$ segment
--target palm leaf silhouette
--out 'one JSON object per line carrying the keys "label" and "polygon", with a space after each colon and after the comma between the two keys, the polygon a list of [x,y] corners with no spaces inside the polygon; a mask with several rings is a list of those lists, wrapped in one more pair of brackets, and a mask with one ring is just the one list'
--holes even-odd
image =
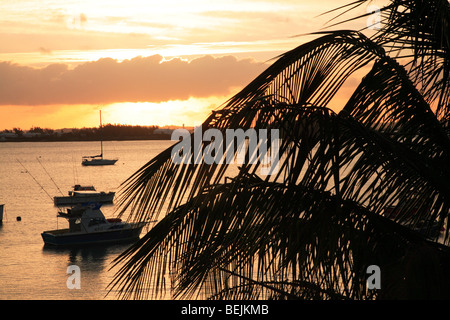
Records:
{"label": "palm leaf silhouette", "polygon": [[[162,218],[158,224],[117,259],[117,265],[122,264],[111,286],[125,298],[158,297],[165,289],[168,275],[176,298],[208,297],[219,299],[353,299],[427,297],[448,297],[450,280],[445,271],[450,263],[448,246],[429,240],[432,228],[424,228],[424,235],[417,232],[417,227],[425,221],[436,221],[440,227],[446,226],[444,242],[448,242],[449,229],[446,225],[450,203],[450,184],[448,114],[448,46],[441,42],[447,38],[447,33],[424,21],[418,4],[402,15],[398,1],[393,1],[383,10],[390,25],[369,39],[358,31],[345,30],[316,33],[318,38],[280,56],[270,67],[203,122],[201,130],[216,129],[224,134],[231,129],[278,129],[280,134],[279,154],[278,171],[266,176],[260,175],[261,164],[244,162],[237,171],[235,166],[225,163],[210,165],[191,154],[191,164],[174,164],[170,147],[145,165],[124,183],[120,199],[122,214],[130,209],[130,219],[142,220]],[[334,111],[334,98],[347,79],[359,72],[366,73],[341,111]],[[366,285],[366,270],[372,264],[383,269],[382,290],[370,290]],[[404,49],[412,50],[411,61],[402,65],[383,49],[395,50],[400,42]],[[447,21],[449,10],[447,1],[432,1],[432,7],[441,11],[427,17]],[[424,35],[404,25],[411,19],[419,19]],[[199,147],[193,141],[191,147],[205,149],[211,141],[203,141]],[[386,209],[396,205],[396,215],[392,216]],[[237,173],[231,178],[226,177],[231,172]],[[229,145],[222,145],[224,150],[230,150]]]}

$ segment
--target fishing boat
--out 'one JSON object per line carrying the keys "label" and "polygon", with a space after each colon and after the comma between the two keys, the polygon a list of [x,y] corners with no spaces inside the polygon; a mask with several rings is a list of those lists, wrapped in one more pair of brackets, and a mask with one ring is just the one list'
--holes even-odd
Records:
{"label": "fishing boat", "polygon": [[117,243],[127,241],[133,241],[138,239],[145,224],[144,222],[130,223],[124,222],[119,218],[106,219],[100,208],[102,204],[87,204],[85,205],[79,205],[72,208],[68,208],[64,211],[59,211],[57,216],[67,219],[69,223],[69,228],[52,230],[42,232],[41,235],[45,245],[60,246],[82,245],[89,244]]}
{"label": "fishing boat", "polygon": [[95,186],[88,186],[76,185],[72,187],[72,190],[68,191],[68,196],[57,196],[53,197],[54,203],[56,206],[67,205],[73,205],[91,202],[104,203],[112,203],[115,195],[115,192],[96,191]]}
{"label": "fishing boat", "polygon": [[119,160],[117,159],[107,159],[103,158],[103,145],[102,130],[101,109],[100,112],[100,138],[101,152],[99,155],[89,156],[83,156],[82,161],[82,165],[85,166],[98,166],[109,165],[113,165]]}

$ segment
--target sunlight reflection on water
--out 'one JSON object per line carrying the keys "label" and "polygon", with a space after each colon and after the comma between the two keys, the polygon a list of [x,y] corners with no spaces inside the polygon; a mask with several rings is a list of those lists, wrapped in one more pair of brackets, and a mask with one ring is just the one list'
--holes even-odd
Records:
{"label": "sunlight reflection on water", "polygon": [[[81,167],[81,157],[98,151],[98,142],[68,142],[0,143],[0,203],[5,203],[5,216],[0,228],[0,300],[13,299],[115,299],[114,293],[105,297],[107,292],[106,288],[114,276],[115,270],[110,270],[112,261],[130,245],[128,244],[101,246],[92,246],[76,249],[57,249],[44,246],[41,236],[41,231],[66,227],[67,222],[63,219],[56,219],[57,210],[50,197],[60,194],[58,188],[65,193],[76,183],[93,185],[99,190],[115,191],[123,181],[158,153],[171,145],[173,141],[106,141],[104,145],[105,153],[112,157],[118,157],[119,161],[114,166],[102,167]],[[81,289],[68,289],[66,283],[68,278],[67,269],[68,265],[78,265],[81,270]],[[114,215],[114,205],[105,205],[102,209],[106,217]],[[30,174],[37,180],[36,184]],[[21,222],[15,219],[20,216]],[[17,159],[25,166],[21,166]]]}

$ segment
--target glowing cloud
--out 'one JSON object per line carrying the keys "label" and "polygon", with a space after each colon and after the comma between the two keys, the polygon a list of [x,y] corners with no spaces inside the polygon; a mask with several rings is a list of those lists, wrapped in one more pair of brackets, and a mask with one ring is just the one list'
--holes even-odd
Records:
{"label": "glowing cloud", "polygon": [[205,97],[229,94],[233,88],[241,86],[247,83],[264,70],[268,66],[250,59],[239,60],[231,55],[218,58],[207,56],[188,61],[177,58],[165,61],[162,56],[155,55],[147,57],[138,57],[120,62],[107,58],[85,63],[71,69],[66,64],[53,64],[40,69],[3,62],[0,66],[0,105],[41,105],[64,104],[106,104],[120,102],[159,102],[173,100],[186,100],[192,97]]}

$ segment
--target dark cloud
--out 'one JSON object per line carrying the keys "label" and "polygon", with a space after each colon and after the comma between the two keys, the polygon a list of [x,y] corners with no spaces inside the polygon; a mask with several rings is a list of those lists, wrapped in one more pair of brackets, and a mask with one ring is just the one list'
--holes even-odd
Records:
{"label": "dark cloud", "polygon": [[206,97],[229,94],[233,88],[245,85],[264,70],[267,66],[250,59],[239,60],[233,56],[216,57],[206,56],[189,61],[174,59],[167,61],[158,55],[147,57],[138,57],[120,62],[107,57],[93,62],[88,62],[71,69],[66,64],[52,64],[44,68],[38,69],[5,62],[0,63],[0,105],[40,105],[63,104],[93,104],[121,102],[159,102],[173,100],[183,100],[193,97]]}

